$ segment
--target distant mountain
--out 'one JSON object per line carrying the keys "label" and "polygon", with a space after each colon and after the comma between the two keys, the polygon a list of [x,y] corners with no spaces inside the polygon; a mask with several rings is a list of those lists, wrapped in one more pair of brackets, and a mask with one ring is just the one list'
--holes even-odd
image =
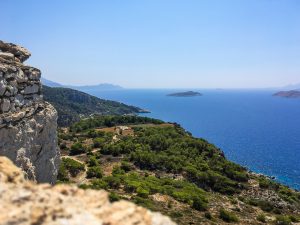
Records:
{"label": "distant mountain", "polygon": [[44,100],[49,102],[55,107],[58,112],[58,126],[68,126],[75,122],[79,121],[81,118],[90,116],[94,114],[103,115],[117,115],[132,114],[141,113],[146,111],[139,108],[114,101],[100,99],[98,98],[82,92],[68,88],[57,87],[53,88],[47,86],[43,86],[43,90]]}
{"label": "distant mountain", "polygon": [[109,90],[115,90],[124,89],[121,86],[107,83],[105,83],[94,85],[84,85],[80,86],[72,85],[64,85],[47,79],[42,77],[41,80],[42,84],[47,86],[50,87],[62,87],[74,89],[82,91],[91,90],[104,90],[102,91]]}
{"label": "distant mountain", "polygon": [[47,86],[50,87],[63,87],[63,85],[53,81],[47,79],[42,77],[41,80],[42,84]]}
{"label": "distant mountain", "polygon": [[198,92],[191,91],[188,91],[184,92],[180,92],[168,94],[167,96],[176,97],[188,97],[201,96],[202,94]]}
{"label": "distant mountain", "polygon": [[93,85],[77,86],[73,86],[69,85],[65,87],[67,87],[78,90],[82,91],[91,90],[100,90],[104,91],[109,90],[119,90],[124,88],[118,85],[111,84],[105,83],[102,84]]}
{"label": "distant mountain", "polygon": [[299,91],[297,90],[293,90],[289,91],[281,91],[274,94],[273,96],[279,97],[292,98],[300,98],[300,89]]}

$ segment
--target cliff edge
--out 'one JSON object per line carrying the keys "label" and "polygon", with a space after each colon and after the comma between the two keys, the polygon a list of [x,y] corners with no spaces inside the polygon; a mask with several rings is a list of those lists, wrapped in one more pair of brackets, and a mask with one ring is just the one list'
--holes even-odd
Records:
{"label": "cliff edge", "polygon": [[108,197],[108,193],[104,191],[84,190],[78,188],[74,186],[66,185],[60,185],[52,186],[48,184],[36,184],[24,179],[22,171],[18,168],[9,160],[5,157],[0,157],[0,205],[6,207],[0,207],[0,218],[1,224],[34,224],[55,225],[70,224],[77,225],[87,224],[91,225],[101,224],[118,225],[125,224],[129,225],[133,224],[146,225],[176,225],[170,219],[158,213],[153,213],[146,209],[126,201],[121,201],[110,203]]}
{"label": "cliff edge", "polygon": [[13,44],[0,41],[0,141],[0,155],[6,156],[10,159],[26,173],[27,178],[39,182],[55,183],[57,175],[60,160],[60,156],[57,144],[57,113],[53,106],[43,100],[41,92],[41,84],[40,80],[41,74],[40,70],[23,64],[24,61],[30,57],[29,51],[22,47]]}

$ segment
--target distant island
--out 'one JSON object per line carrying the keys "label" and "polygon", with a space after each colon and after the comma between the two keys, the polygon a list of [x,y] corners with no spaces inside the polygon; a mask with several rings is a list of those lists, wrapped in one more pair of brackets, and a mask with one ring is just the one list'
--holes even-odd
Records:
{"label": "distant island", "polygon": [[202,94],[198,92],[191,91],[187,91],[185,92],[180,92],[168,94],[167,96],[176,97],[191,97],[198,96],[202,96]]}
{"label": "distant island", "polygon": [[289,91],[281,91],[274,94],[273,96],[279,97],[292,98],[300,98],[300,90],[293,90]]}

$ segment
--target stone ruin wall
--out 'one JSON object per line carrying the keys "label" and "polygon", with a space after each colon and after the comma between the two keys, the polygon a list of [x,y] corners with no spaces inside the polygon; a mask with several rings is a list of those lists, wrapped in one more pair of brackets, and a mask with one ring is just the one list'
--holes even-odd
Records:
{"label": "stone ruin wall", "polygon": [[41,90],[41,70],[23,64],[24,61],[30,57],[30,53],[24,48],[13,44],[0,41],[0,154],[8,157],[17,165],[25,171],[29,179],[36,180],[39,182],[55,183],[59,162],[59,152],[57,146],[57,136],[56,132],[57,126],[57,114],[55,109],[48,103],[43,101]]}

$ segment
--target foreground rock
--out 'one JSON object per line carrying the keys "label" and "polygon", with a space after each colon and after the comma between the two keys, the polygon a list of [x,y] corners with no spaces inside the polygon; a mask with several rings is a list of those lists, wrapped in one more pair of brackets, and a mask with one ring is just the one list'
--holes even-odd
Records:
{"label": "foreground rock", "polygon": [[43,101],[41,93],[41,85],[40,80],[41,74],[40,70],[21,63],[30,57],[30,53],[22,47],[12,44],[0,41],[0,141],[0,155],[6,156],[25,171],[27,178],[41,182],[55,183],[57,174],[60,157],[57,145],[57,112],[51,105]]}
{"label": "foreground rock", "polygon": [[79,225],[86,224],[84,225],[100,224],[119,225],[124,224],[128,225],[132,224],[147,225],[170,225],[174,224],[170,219],[158,213],[153,213],[148,210],[126,201],[122,201],[111,203],[109,202],[107,192],[103,191],[83,190],[73,186],[63,185],[51,186],[47,184],[36,184],[24,179],[22,171],[18,168],[9,160],[5,157],[0,157],[0,205],[6,207],[0,207],[0,218],[1,224],[49,224],[53,225],[66,224]]}

